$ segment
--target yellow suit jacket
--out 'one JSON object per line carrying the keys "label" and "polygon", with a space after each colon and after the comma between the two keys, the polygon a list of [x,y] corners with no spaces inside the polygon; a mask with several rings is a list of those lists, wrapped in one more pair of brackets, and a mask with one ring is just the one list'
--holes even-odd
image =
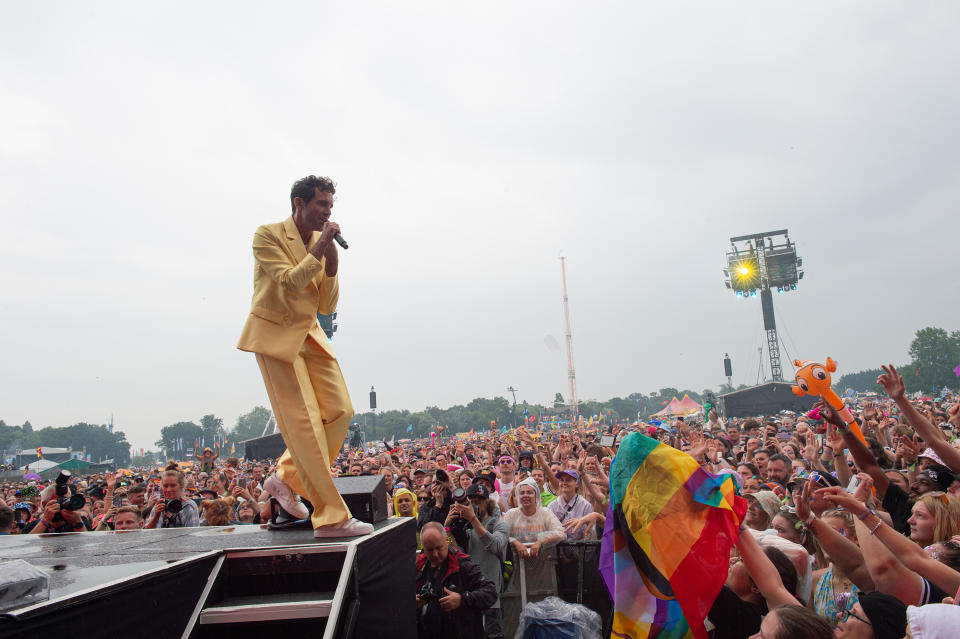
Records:
{"label": "yellow suit jacket", "polygon": [[[332,346],[318,324],[316,313],[331,314],[336,308],[339,295],[338,277],[327,277],[323,260],[318,260],[306,250],[292,216],[282,222],[260,226],[255,233],[253,243],[255,263],[252,308],[241,334],[237,347],[241,350],[258,353],[293,363],[307,336],[313,337],[331,356],[335,357]],[[319,240],[320,232],[314,232],[309,243],[310,248]]]}

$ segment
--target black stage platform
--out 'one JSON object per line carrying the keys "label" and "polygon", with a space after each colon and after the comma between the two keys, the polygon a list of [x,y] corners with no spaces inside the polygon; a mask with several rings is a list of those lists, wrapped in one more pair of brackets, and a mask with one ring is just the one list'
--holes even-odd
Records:
{"label": "black stage platform", "polygon": [[152,637],[181,637],[185,638],[267,636],[292,629],[327,638],[376,637],[388,629],[390,637],[413,637],[416,633],[414,597],[416,529],[413,518],[393,518],[375,524],[375,533],[361,537],[315,540],[310,529],[271,531],[261,526],[208,527],[120,532],[0,536],[0,563],[21,558],[50,575],[50,601],[0,614],[0,637],[39,637],[63,632],[115,637],[146,634]]}

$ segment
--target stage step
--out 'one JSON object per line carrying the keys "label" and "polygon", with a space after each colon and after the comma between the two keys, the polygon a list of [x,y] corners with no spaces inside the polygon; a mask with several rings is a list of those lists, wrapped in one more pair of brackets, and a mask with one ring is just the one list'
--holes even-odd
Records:
{"label": "stage step", "polygon": [[204,596],[193,617],[191,639],[263,637],[263,633],[276,633],[282,629],[309,628],[313,636],[331,636],[336,629],[342,607],[354,598],[355,584],[352,579],[356,549],[347,543],[320,543],[311,545],[250,550],[246,549],[227,550],[210,576]]}
{"label": "stage step", "polygon": [[308,592],[287,594],[269,594],[252,596],[230,597],[202,610],[199,617],[199,624],[227,624],[234,623],[326,618],[330,615],[334,592]]}

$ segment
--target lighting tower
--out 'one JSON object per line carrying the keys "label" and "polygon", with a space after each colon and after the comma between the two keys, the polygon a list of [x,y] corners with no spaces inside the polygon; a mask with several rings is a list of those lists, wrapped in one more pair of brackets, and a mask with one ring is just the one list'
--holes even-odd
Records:
{"label": "lighting tower", "polygon": [[575,371],[573,358],[572,337],[570,322],[569,306],[565,273],[565,257],[560,256],[562,276],[563,290],[563,302],[566,333],[566,348],[568,363],[568,375],[570,386],[571,418],[571,423],[575,420],[578,414],[578,401],[576,387]]}
{"label": "lighting tower", "polygon": [[[780,294],[796,290],[798,281],[803,278],[802,259],[797,256],[795,245],[789,239],[787,229],[777,231],[729,238],[732,250],[726,254],[726,266],[723,270],[726,288],[734,290],[738,298],[754,298],[759,291],[772,377],[772,381],[783,381],[780,359],[779,341],[776,328],[772,294],[774,287]],[[781,236],[782,240],[777,245],[776,240]]]}

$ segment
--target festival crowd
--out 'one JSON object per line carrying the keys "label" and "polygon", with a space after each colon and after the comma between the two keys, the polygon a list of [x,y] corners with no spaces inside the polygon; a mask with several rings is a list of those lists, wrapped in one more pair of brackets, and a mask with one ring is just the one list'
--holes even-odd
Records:
{"label": "festival crowd", "polygon": [[[520,615],[518,567],[525,569],[526,602],[556,594],[555,564],[567,543],[601,539],[609,500],[609,470],[620,439],[634,430],[689,454],[711,473],[731,475],[748,505],[723,588],[707,615],[706,626],[714,639],[929,638],[960,636],[960,607],[953,605],[960,581],[960,400],[948,391],[937,397],[909,397],[895,368],[887,366],[878,381],[887,396],[847,401],[865,437],[865,445],[830,406],[820,402],[809,414],[780,413],[741,419],[723,419],[713,410],[703,417],[629,424],[593,424],[538,431],[523,429],[439,441],[421,440],[344,449],[333,466],[334,475],[383,475],[391,516],[417,519],[417,606],[420,637],[503,637],[502,620]],[[273,460],[224,459],[208,448],[197,462],[43,482],[7,482],[3,486],[4,505],[0,504],[0,535],[263,524],[277,515]]]}

